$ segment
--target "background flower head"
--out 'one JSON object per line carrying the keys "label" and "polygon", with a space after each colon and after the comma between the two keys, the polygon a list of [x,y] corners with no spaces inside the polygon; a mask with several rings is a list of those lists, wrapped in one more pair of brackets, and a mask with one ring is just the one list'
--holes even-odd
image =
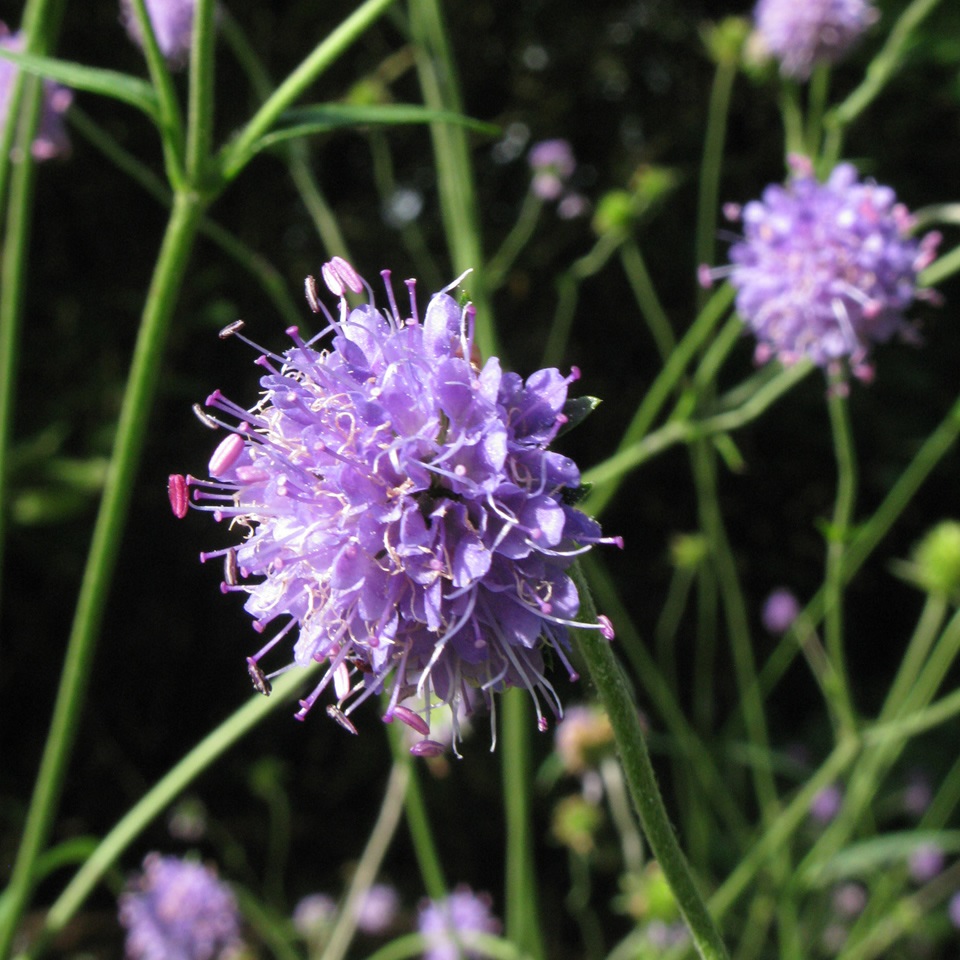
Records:
{"label": "background flower head", "polygon": [[807,159],[792,157],[793,174],[785,185],[768,185],[760,200],[749,202],[737,215],[742,219],[744,238],[731,247],[729,277],[737,291],[736,304],[739,314],[758,339],[757,360],[762,362],[774,355],[786,365],[806,356],[823,367],[845,360],[856,375],[867,378],[872,371],[866,361],[872,345],[912,331],[904,315],[916,297],[927,295],[916,287],[918,275],[932,260],[940,237],[932,233],[919,240],[910,234],[914,221],[889,187],[858,180],[856,169],[847,163],[836,167],[825,182],[818,182]]}
{"label": "background flower head", "polygon": [[758,0],[754,13],[757,30],[766,47],[780,63],[782,74],[802,80],[808,78],[814,66],[821,63],[835,63],[843,57],[865,30],[877,20],[879,15],[869,0]]}
{"label": "background flower head", "polygon": [[[183,67],[188,60],[191,47],[196,0],[145,0],[147,10],[160,51],[172,67]],[[133,11],[132,0],[121,0],[121,18],[130,36],[139,46],[143,47],[143,38],[139,23]]]}
{"label": "background flower head", "polygon": [[[31,147],[32,156],[38,160],[44,160],[68,153],[70,149],[70,143],[64,124],[63,117],[73,100],[72,90],[46,79],[44,86],[43,104],[38,128]],[[12,61],[0,58],[0,128],[5,124],[15,81],[18,71]],[[6,25],[0,21],[0,47],[16,52],[23,52],[25,45],[25,40],[22,32],[11,33]]]}
{"label": "background flower head", "polygon": [[202,864],[153,853],[145,857],[142,873],[131,880],[119,901],[119,920],[127,930],[126,953],[129,960],[214,960],[239,944],[239,921],[236,901],[228,887],[218,879],[214,870]]}
{"label": "background flower head", "polygon": [[[578,625],[612,635],[611,623],[578,624],[579,594],[566,570],[577,555],[604,541],[597,524],[572,506],[579,488],[579,470],[570,459],[548,448],[566,422],[567,387],[579,376],[545,368],[526,379],[502,371],[497,357],[482,363],[473,344],[473,308],[440,291],[419,318],[414,281],[408,281],[410,311],[401,314],[385,271],[389,310],[381,314],[371,303],[350,309],[345,293],[371,291],[346,262],[336,259],[323,267],[327,286],[340,300],[338,317],[307,343],[291,328],[292,347],[283,354],[263,354],[262,398],[248,411],[214,391],[203,419],[229,431],[210,459],[210,481],[173,476],[170,490],[175,512],[185,514],[191,488],[194,506],[211,511],[245,536],[238,545],[202,555],[225,558],[224,591],[242,592],[257,629],[274,635],[247,663],[260,690],[270,690],[259,661],[295,628],[294,662],[326,662],[326,672],[297,715],[303,719],[327,685],[333,684],[337,700],[326,711],[354,733],[349,713],[369,695],[388,690],[385,720],[401,719],[424,737],[412,751],[429,755],[444,748],[429,736],[431,711],[439,700],[455,710],[512,685],[529,689],[535,700],[541,729],[547,726],[538,697],[543,695],[559,716],[561,705],[546,675],[545,654],[557,657],[575,677],[566,655],[569,626]],[[323,311],[311,279],[307,296],[316,311]],[[417,695],[426,706],[410,708],[402,702]],[[325,336],[333,336],[328,349],[317,346]]]}
{"label": "background flower head", "polygon": [[474,957],[479,955],[469,948],[477,933],[498,934],[501,928],[499,920],[492,914],[490,897],[485,894],[474,894],[469,887],[461,885],[442,901],[425,901],[419,908],[418,929],[427,941],[427,948],[423,955],[426,960],[459,960],[464,957]]}

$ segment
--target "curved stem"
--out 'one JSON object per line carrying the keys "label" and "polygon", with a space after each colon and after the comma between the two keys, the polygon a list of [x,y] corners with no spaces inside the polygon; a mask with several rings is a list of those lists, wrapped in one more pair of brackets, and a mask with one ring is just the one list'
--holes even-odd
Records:
{"label": "curved stem", "polygon": [[[668,816],[656,780],[636,706],[609,643],[597,631],[573,630],[579,651],[588,667],[600,701],[606,710],[614,730],[620,761],[649,845],[672,889],[700,956],[706,960],[720,960],[728,957],[728,953],[699,891]],[[581,616],[588,621],[596,619],[596,611],[579,567],[575,565],[572,570],[581,598]]]}
{"label": "curved stem", "polygon": [[177,194],[146,301],[118,425],[117,433],[73,622],[53,716],[9,888],[10,906],[0,926],[0,956],[7,955],[17,922],[32,893],[34,866],[49,836],[79,722],[95,648],[143,445],[170,322],[202,212],[200,202],[193,195]]}

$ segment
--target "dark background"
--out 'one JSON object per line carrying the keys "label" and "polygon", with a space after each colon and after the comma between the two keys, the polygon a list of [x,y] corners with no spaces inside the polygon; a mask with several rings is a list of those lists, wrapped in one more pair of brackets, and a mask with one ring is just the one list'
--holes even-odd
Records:
{"label": "dark background", "polygon": [[[145,292],[165,221],[165,211],[76,134],[71,157],[45,164],[39,175],[18,393],[11,520],[0,621],[3,734],[1,863],[10,862],[47,728],[97,502],[51,466],[59,457],[87,463],[106,458]],[[218,341],[216,329],[238,316],[264,346],[283,345],[283,322],[255,282],[213,245],[198,241],[176,314],[158,399],[54,838],[104,833],[185,751],[251,695],[243,659],[259,645],[239,598],[220,596],[217,565],[199,566],[196,554],[223,544],[224,532],[193,514],[181,523],[170,514],[164,489],[169,472],[202,472],[213,445],[189,409],[216,387],[243,404],[257,391],[254,355],[239,343]],[[692,2],[472,2],[445,5],[468,114],[497,124],[526,123],[531,140],[566,136],[580,161],[575,185],[595,203],[607,190],[624,188],[639,164],[656,163],[674,168],[681,184],[664,208],[638,228],[638,240],[677,332],[693,319],[696,181],[713,70],[698,35],[706,19],[748,11],[748,4]],[[221,864],[224,873],[256,889],[266,861],[266,811],[250,787],[251,762],[270,757],[294,810],[284,906],[317,889],[340,892],[344,865],[359,854],[379,805],[390,760],[376,711],[359,713],[360,738],[354,741],[317,711],[302,725],[281,709],[194,785],[193,792],[246,857]],[[722,507],[755,621],[758,660],[774,648],[755,620],[763,597],[782,582],[809,598],[822,576],[823,543],[815,522],[831,513],[835,477],[822,378],[815,376],[735,438],[748,464],[743,474],[721,474]],[[960,10],[945,2],[926,25],[904,71],[848,136],[845,154],[913,208],[960,197]],[[852,388],[852,417],[861,466],[860,518],[875,506],[957,395],[959,288],[948,283],[943,308],[916,307],[926,343],[918,349],[895,344],[877,350],[877,381]],[[614,262],[584,285],[565,362],[584,371],[577,391],[608,399],[584,429],[564,437],[563,448],[585,468],[607,457],[660,365],[620,268]],[[850,590],[848,618],[850,666],[860,707],[874,710],[923,602],[920,594],[892,577],[887,567],[936,521],[957,515],[958,458],[949,455]],[[678,448],[631,476],[603,518],[606,531],[623,534],[628,549],[605,557],[643,634],[649,637],[670,583],[670,536],[695,530],[696,515],[686,453]],[[484,719],[445,779],[429,778],[427,796],[450,879],[491,891],[502,915],[502,823],[498,756],[489,756]],[[257,158],[210,212],[212,217],[273,262],[294,290],[334,252],[323,249],[280,157]],[[537,233],[493,303],[509,366],[525,374],[535,369],[556,304],[554,277],[593,244],[589,218],[564,222],[546,210]],[[401,278],[416,270],[374,191],[370,141],[360,133],[341,133],[311,143],[311,162],[365,276],[388,266]],[[784,173],[775,88],[740,76],[735,88],[721,198],[744,203]],[[236,1],[227,4],[277,78],[284,77],[354,4]],[[114,3],[68,3],[59,55],[144,76],[142,57],[124,35]],[[473,151],[488,255],[506,235],[530,181],[525,161],[495,162],[495,139],[476,137]],[[420,191],[425,205],[418,222],[444,282],[452,278],[440,226],[429,134],[404,127],[388,134],[397,181]],[[821,704],[803,666],[794,667],[770,704],[773,744],[782,747],[803,733],[814,756],[824,753]],[[311,91],[311,100],[334,100],[405,42],[401,23],[387,16]],[[77,103],[158,174],[163,169],[155,131],[134,110],[81,93]],[[562,852],[542,843],[541,893],[554,957],[572,929],[561,908],[568,881]],[[221,139],[250,115],[256,101],[227,49],[218,47],[218,134]],[[422,892],[402,827],[385,868],[411,909]],[[851,90],[884,33],[877,28],[834,76],[834,91]],[[936,775],[954,760],[956,743],[934,737],[920,743],[915,759]],[[159,821],[123,859],[126,872],[150,849],[182,850]],[[722,651],[716,686],[723,716],[736,705],[732,674]],[[752,344],[745,338],[723,376],[727,385],[752,371]],[[692,617],[679,635],[676,655],[682,683],[692,650]],[[391,88],[398,101],[419,99],[412,70]],[[0,16],[15,27],[20,5],[6,2]],[[225,846],[211,839],[199,848],[222,860]],[[40,894],[54,897],[66,878],[58,874]],[[906,4],[883,2],[884,25]],[[553,742],[549,734],[534,741],[538,761]],[[542,837],[549,804],[536,804]],[[90,910],[113,911],[104,893]],[[589,695],[585,682],[567,702]]]}

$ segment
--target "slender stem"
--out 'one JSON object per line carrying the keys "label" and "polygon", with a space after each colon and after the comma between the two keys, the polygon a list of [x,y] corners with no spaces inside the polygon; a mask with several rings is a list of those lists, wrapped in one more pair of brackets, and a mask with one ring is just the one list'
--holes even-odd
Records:
{"label": "slender stem", "polygon": [[[808,102],[807,123],[805,136],[807,156],[813,158],[819,155],[823,120],[829,93],[830,65],[826,63],[822,63],[815,66],[811,76],[808,94]],[[830,173],[828,169],[820,172],[824,174]]]}
{"label": "slender stem", "polygon": [[666,364],[676,346],[676,339],[668,316],[661,303],[638,245],[632,237],[619,248],[621,264],[642,314],[654,340],[663,363]]}
{"label": "slender stem", "polygon": [[220,162],[222,175],[228,181],[235,178],[253,155],[257,140],[272,128],[285,110],[311,86],[323,72],[385,12],[395,0],[367,0],[329,34],[271,95],[234,139],[222,149]]}
{"label": "slender stem", "polygon": [[[445,235],[451,248],[454,271],[477,270],[469,282],[470,297],[476,308],[476,341],[482,356],[501,355],[486,278],[482,270],[484,262],[475,182],[467,132],[462,126],[446,123],[430,123]],[[457,78],[457,66],[447,38],[442,9],[438,0],[409,0],[410,30],[414,45],[416,67],[425,104],[432,109],[463,113],[463,106]]]}
{"label": "slender stem", "polygon": [[437,901],[444,899],[448,889],[425,805],[417,771],[413,764],[399,724],[394,724],[390,732],[391,745],[396,763],[407,766],[410,775],[405,798],[406,817],[425,890],[430,898]]}
{"label": "slender stem", "polygon": [[406,759],[395,761],[392,767],[380,812],[363,853],[353,874],[347,894],[340,908],[338,918],[322,955],[322,960],[342,960],[349,948],[357,926],[358,910],[363,897],[373,884],[398,826],[411,776],[411,762],[408,754]]}
{"label": "slender stem", "polygon": [[534,957],[543,958],[544,952],[538,919],[531,810],[530,732],[533,725],[526,691],[514,688],[505,692],[501,698],[502,735],[501,749],[506,826],[506,938]]}
{"label": "slender stem", "polygon": [[[649,845],[672,889],[700,956],[706,960],[717,960],[728,957],[727,951],[700,893],[685,857],[678,843],[657,784],[639,717],[621,668],[614,657],[610,644],[597,632],[576,629],[574,633],[578,649],[587,664],[600,701],[606,710],[613,727],[621,763]],[[581,616],[588,621],[597,619],[593,602],[579,568],[575,566],[573,571],[581,599]]]}
{"label": "slender stem", "polygon": [[[718,208],[719,188],[729,108],[733,84],[738,72],[737,58],[724,58],[718,63],[711,90],[700,173],[696,241],[696,265],[713,264],[715,259],[716,217]],[[702,307],[706,299],[706,291],[701,289],[698,293],[698,307]]]}
{"label": "slender stem", "polygon": [[539,221],[544,202],[529,189],[525,195],[520,212],[514,225],[495,254],[490,258],[485,268],[488,291],[492,293],[503,285],[507,274],[518,256],[530,239]]}
{"label": "slender stem", "polygon": [[77,730],[97,640],[148,423],[148,417],[159,374],[169,325],[203,208],[195,196],[177,194],[146,301],[118,425],[116,439],[77,604],[52,721],[7,895],[13,898],[7,924],[0,926],[0,957],[8,952],[17,921],[32,894],[34,864],[44,847],[51,828]]}
{"label": "slender stem", "polygon": [[844,640],[844,586],[843,565],[855,502],[857,483],[857,467],[844,384],[833,377],[828,393],[828,405],[838,473],[836,500],[828,537],[824,590],[825,604],[825,647],[833,669],[827,676],[829,685],[827,690],[831,705],[841,726],[851,731],[856,723],[847,670]]}
{"label": "slender stem", "polygon": [[195,9],[191,50],[188,110],[188,125],[186,135],[186,176],[192,188],[202,191],[206,189],[207,167],[210,161],[214,118],[215,10],[214,0],[197,0]]}

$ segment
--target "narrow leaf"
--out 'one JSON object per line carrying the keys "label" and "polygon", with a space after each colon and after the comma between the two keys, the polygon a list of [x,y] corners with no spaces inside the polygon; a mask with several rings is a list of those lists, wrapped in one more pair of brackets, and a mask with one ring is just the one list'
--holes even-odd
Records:
{"label": "narrow leaf", "polygon": [[140,78],[114,71],[91,67],[76,63],[43,56],[16,52],[5,48],[0,48],[0,56],[15,63],[24,71],[57,81],[74,89],[100,94],[126,103],[139,109],[152,119],[156,121],[158,110],[157,98],[151,85]]}

